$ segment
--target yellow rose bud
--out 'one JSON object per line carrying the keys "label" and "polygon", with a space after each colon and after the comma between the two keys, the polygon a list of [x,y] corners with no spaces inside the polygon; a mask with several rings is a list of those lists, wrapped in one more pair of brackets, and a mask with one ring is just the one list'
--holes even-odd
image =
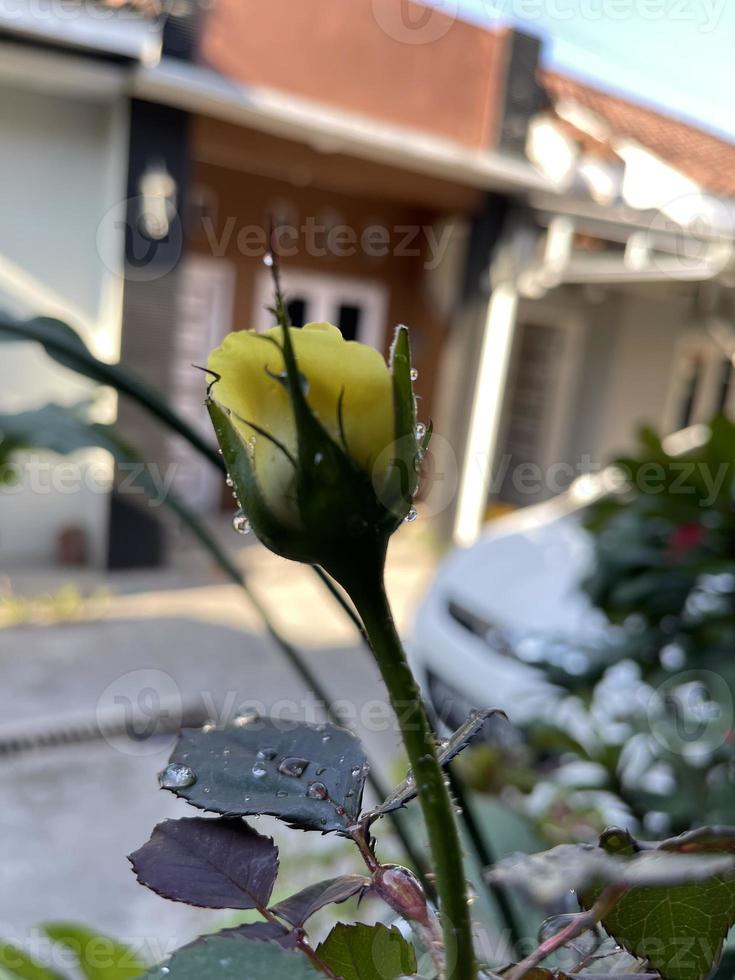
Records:
{"label": "yellow rose bud", "polygon": [[356,342],[346,342],[337,328],[327,323],[311,323],[300,329],[275,327],[262,334],[249,331],[231,332],[209,358],[209,370],[214,378],[208,407],[240,502],[257,535],[274,551],[297,560],[334,567],[338,553],[369,542],[379,550],[409,510],[416,487],[416,458],[421,449],[415,442],[415,406],[410,378],[410,355],[406,328],[399,328],[390,369],[377,350]]}
{"label": "yellow rose bud", "polygon": [[[345,341],[338,328],[327,323],[308,323],[302,329],[291,328],[290,333],[307,401],[315,416],[337,444],[344,435],[344,447],[352,459],[372,478],[379,481],[385,476],[386,459],[380,460],[382,472],[373,473],[375,462],[394,439],[394,419],[391,376],[385,361],[378,351],[363,344]],[[282,327],[274,327],[262,334],[251,331],[237,331],[229,334],[209,358],[208,369],[220,378],[213,393],[218,403],[232,413],[233,424],[246,442],[254,448],[254,465],[262,492],[271,508],[282,520],[299,525],[294,491],[295,469],[281,449],[246,423],[253,423],[270,434],[295,457],[298,453],[296,424],[285,379],[285,363],[280,349]],[[340,432],[340,397],[342,428]]]}

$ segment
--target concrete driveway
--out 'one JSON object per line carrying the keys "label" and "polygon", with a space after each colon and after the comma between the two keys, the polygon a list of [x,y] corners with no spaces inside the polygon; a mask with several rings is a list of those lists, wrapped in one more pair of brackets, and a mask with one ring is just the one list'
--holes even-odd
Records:
{"label": "concrete driveway", "polygon": [[[183,575],[180,564],[171,572],[104,579],[108,597],[89,600],[78,622],[14,626],[0,630],[0,665],[5,679],[0,743],[18,733],[72,732],[129,716],[145,719],[153,704],[175,714],[188,705],[221,723],[251,708],[289,718],[322,719],[322,708],[267,638],[238,590],[193,566]],[[156,775],[166,762],[173,738],[162,736],[141,740],[114,735],[0,755],[0,861],[5,886],[0,894],[0,936],[33,946],[35,924],[48,919],[76,920],[134,944],[152,961],[223,919],[223,915],[164,901],[135,883],[125,856],[146,840],[154,824],[167,817],[196,812],[157,787]],[[310,663],[362,736],[373,759],[384,771],[397,761],[399,740],[376,669],[331,601],[323,596],[310,571],[283,563],[258,548],[248,548],[241,554],[256,587],[290,637],[307,645]],[[330,837],[304,836],[262,817],[255,825],[275,835],[282,850],[285,884],[293,890],[337,871],[358,869],[349,846]],[[399,551],[392,568],[400,619],[405,619],[431,571],[431,562]],[[39,580],[29,573],[16,577],[30,595]]]}

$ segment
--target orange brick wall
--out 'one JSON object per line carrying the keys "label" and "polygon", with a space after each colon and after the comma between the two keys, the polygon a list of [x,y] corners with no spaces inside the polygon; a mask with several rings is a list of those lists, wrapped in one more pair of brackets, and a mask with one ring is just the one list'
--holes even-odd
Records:
{"label": "orange brick wall", "polygon": [[492,32],[405,0],[215,0],[204,24],[199,61],[240,82],[272,87],[394,124],[421,129],[476,149],[494,144],[497,108],[501,104],[507,31]]}

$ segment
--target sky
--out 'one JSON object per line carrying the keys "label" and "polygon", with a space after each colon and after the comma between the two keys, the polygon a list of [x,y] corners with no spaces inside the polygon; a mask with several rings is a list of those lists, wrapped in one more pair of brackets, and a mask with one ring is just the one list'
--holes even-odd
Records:
{"label": "sky", "polygon": [[556,68],[610,91],[662,109],[735,141],[735,0],[427,0],[434,7],[479,23],[509,23],[545,38],[544,60],[547,67]]}

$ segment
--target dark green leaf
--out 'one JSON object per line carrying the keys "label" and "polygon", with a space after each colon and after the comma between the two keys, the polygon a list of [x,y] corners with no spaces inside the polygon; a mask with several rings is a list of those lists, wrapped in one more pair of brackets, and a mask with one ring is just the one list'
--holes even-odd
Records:
{"label": "dark green leaf", "polygon": [[362,924],[348,925],[339,923],[317,949],[317,955],[343,980],[387,980],[416,973],[417,965],[415,950],[401,935],[395,927],[388,928],[380,923],[372,926]]}
{"label": "dark green leaf", "polygon": [[274,906],[271,910],[296,927],[300,927],[317,911],[329,904],[339,904],[370,887],[370,880],[361,875],[344,875],[339,877],[315,883]]}
{"label": "dark green leaf", "polygon": [[288,951],[273,942],[249,941],[237,935],[207,937],[179,950],[169,961],[146,974],[146,980],[282,980],[323,980],[323,974],[317,971],[302,953]]}
{"label": "dark green leaf", "polygon": [[223,930],[216,934],[218,937],[227,938],[232,937],[251,941],[274,942],[286,949],[295,949],[299,939],[298,931],[290,929],[278,922],[265,921],[244,924],[233,928]]}
{"label": "dark green leaf", "polygon": [[193,785],[172,789],[176,794],[201,809],[233,816],[244,816],[264,813],[273,815],[300,829],[344,832],[357,821],[368,767],[359,741],[351,732],[333,725],[281,724],[258,718],[224,729],[202,730],[184,729],[170,761],[186,765],[197,775]]}
{"label": "dark green leaf", "polygon": [[78,960],[80,973],[88,980],[132,980],[142,974],[146,967],[131,948],[117,941],[72,923],[55,922],[43,924],[42,929],[52,940],[69,950]]}
{"label": "dark green leaf", "polygon": [[222,469],[222,464],[216,451],[200,434],[183,420],[154,389],[147,385],[143,380],[123,366],[101,361],[92,354],[77,333],[68,325],[57,319],[44,317],[23,321],[14,320],[6,316],[0,316],[0,340],[11,341],[33,341],[41,344],[48,355],[61,364],[103,385],[109,385],[138,402],[160,420],[182,436],[215,466]]}
{"label": "dark green leaf", "polygon": [[138,880],[165,898],[207,908],[254,909],[267,907],[278,870],[278,852],[271,838],[258,834],[241,820],[214,820],[202,818],[188,818],[179,820],[168,820],[156,826],[149,841],[129,857]]}

